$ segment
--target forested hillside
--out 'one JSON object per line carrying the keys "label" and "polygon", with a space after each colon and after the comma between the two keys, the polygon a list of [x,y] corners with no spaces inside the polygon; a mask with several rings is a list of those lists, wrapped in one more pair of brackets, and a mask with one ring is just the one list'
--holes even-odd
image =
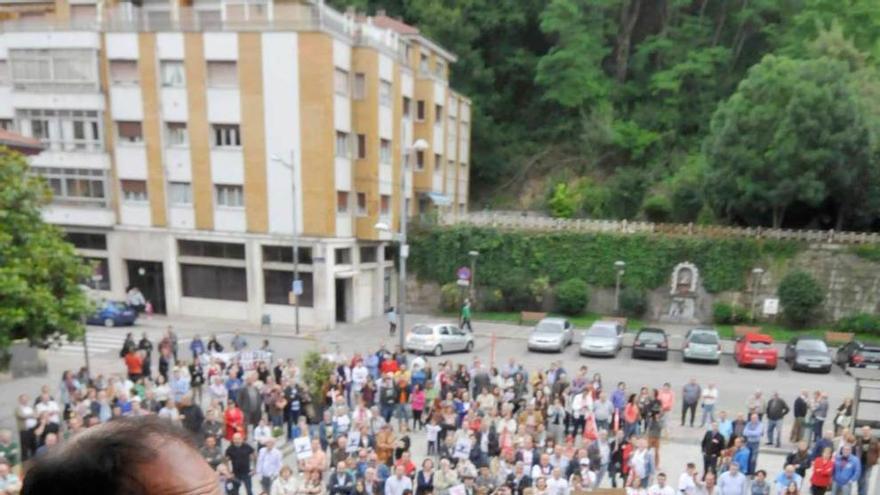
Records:
{"label": "forested hillside", "polygon": [[880,228],[880,163],[877,146],[880,133],[880,2],[876,0],[336,0],[330,3],[374,14],[379,8],[412,24],[460,56],[452,71],[453,86],[474,100],[471,208],[491,207],[544,209],[555,215],[854,229]]}

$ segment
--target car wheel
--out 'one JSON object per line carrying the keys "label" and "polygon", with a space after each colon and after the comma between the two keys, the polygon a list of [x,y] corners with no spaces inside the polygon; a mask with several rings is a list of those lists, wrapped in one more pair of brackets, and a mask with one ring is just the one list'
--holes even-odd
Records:
{"label": "car wheel", "polygon": [[107,327],[114,327],[115,325],[115,321],[111,318],[105,318],[103,321],[104,326]]}
{"label": "car wheel", "polygon": [[472,341],[470,342],[468,342],[466,348],[466,352],[470,353],[471,351],[472,353],[474,345]]}
{"label": "car wheel", "polygon": [[439,345],[434,348],[433,353],[436,356],[440,356],[444,353],[443,352],[442,346]]}
{"label": "car wheel", "polygon": [[662,361],[668,361],[668,353],[666,354],[664,354],[662,358]]}

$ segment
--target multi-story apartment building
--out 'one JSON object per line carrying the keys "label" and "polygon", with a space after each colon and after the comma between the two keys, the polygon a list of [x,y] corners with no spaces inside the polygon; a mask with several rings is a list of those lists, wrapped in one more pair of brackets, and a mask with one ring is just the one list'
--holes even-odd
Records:
{"label": "multi-story apartment building", "polygon": [[467,210],[470,101],[448,87],[448,68],[456,57],[396,18],[338,12],[314,0],[144,0],[139,3],[85,0],[0,0],[0,86],[0,127],[43,141],[44,152],[31,158],[32,170],[46,178],[56,195],[44,218],[64,228],[82,256],[94,266],[93,284],[108,297],[123,299],[128,286],[138,286],[160,313],[259,320],[269,314],[273,322],[292,323],[294,313],[289,298],[292,281],[294,234],[299,238],[298,265],[303,287],[299,299],[302,324],[322,328],[379,315],[395,301],[396,285],[391,234],[375,228],[379,222],[398,228],[401,200],[410,216],[441,208],[458,213]]}

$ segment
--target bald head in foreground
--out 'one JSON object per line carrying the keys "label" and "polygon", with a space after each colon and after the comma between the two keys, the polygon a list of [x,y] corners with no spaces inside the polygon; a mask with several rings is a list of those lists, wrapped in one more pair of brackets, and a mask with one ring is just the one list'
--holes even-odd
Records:
{"label": "bald head in foreground", "polygon": [[199,454],[185,431],[156,415],[119,419],[87,430],[40,458],[26,474],[21,495],[89,494],[100,495],[154,495],[221,495],[222,491],[216,474]]}

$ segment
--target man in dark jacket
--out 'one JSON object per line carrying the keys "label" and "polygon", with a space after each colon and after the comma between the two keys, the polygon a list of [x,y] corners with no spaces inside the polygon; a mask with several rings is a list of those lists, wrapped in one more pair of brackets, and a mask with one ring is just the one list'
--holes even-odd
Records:
{"label": "man in dark jacket", "polygon": [[713,422],[710,430],[705,433],[701,443],[701,447],[704,463],[704,468],[703,473],[716,472],[718,459],[725,446],[724,436],[719,431],[718,422]]}
{"label": "man in dark jacket", "polygon": [[151,357],[153,348],[153,344],[148,338],[146,332],[143,332],[142,337],[137,345],[137,350],[144,351],[144,357],[142,365],[142,374],[146,377],[151,377]]}
{"label": "man in dark jacket", "polygon": [[775,443],[776,448],[780,448],[782,427],[784,418],[790,410],[788,406],[784,400],[780,398],[778,393],[774,392],[771,398],[767,403],[765,408],[765,412],[767,419],[767,445],[771,445]]}
{"label": "man in dark jacket", "polygon": [[805,474],[807,470],[811,465],[812,458],[811,460],[809,449],[806,441],[799,441],[795,450],[791,452],[786,456],[785,465],[795,465],[795,472],[803,479],[805,479]]}
{"label": "man in dark jacket", "polygon": [[514,472],[508,475],[506,482],[506,484],[510,489],[513,495],[522,495],[526,489],[531,489],[531,479],[522,462],[518,460],[514,468]]}
{"label": "man in dark jacket", "polygon": [[797,443],[803,438],[804,430],[804,426],[806,421],[806,417],[809,411],[808,391],[802,390],[800,395],[795,400],[793,404],[793,409],[794,423],[791,430],[790,441],[793,443]]}
{"label": "man in dark jacket", "polygon": [[352,474],[348,472],[344,460],[337,463],[335,471],[329,477],[327,484],[327,493],[330,495],[350,495],[354,488],[354,478]]}
{"label": "man in dark jacket", "polygon": [[243,413],[246,425],[254,428],[258,425],[262,415],[262,395],[255,385],[256,377],[256,373],[249,373],[246,378],[246,385],[239,389],[236,401]]}

